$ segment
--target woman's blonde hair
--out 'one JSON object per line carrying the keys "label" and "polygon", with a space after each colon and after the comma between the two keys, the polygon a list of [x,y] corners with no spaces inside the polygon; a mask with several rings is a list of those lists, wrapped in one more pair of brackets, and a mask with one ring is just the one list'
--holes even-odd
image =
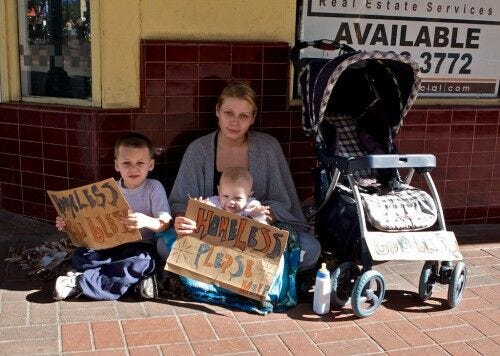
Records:
{"label": "woman's blonde hair", "polygon": [[257,110],[257,96],[253,89],[246,83],[242,82],[233,82],[225,87],[221,93],[218,100],[216,108],[217,112],[219,110],[225,99],[230,98],[234,98],[238,99],[245,100],[250,104],[253,110],[253,114],[256,114]]}

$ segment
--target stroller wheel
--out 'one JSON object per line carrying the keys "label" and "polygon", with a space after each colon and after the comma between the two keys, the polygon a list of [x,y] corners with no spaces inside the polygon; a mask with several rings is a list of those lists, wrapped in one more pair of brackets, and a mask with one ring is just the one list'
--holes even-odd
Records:
{"label": "stroller wheel", "polygon": [[448,291],[448,299],[447,297],[449,307],[452,308],[459,304],[462,299],[465,288],[467,274],[467,270],[466,266],[464,262],[460,261],[454,268],[450,278],[450,281]]}
{"label": "stroller wheel", "polygon": [[331,281],[332,290],[331,297],[331,301],[334,305],[338,307],[342,307],[349,303],[351,298],[351,295],[355,281],[360,274],[360,270],[358,266],[352,262],[344,262],[337,267],[332,274]]}
{"label": "stroller wheel", "polygon": [[438,263],[435,261],[426,261],[423,267],[420,275],[419,286],[419,296],[422,301],[426,301],[431,296],[437,279],[438,271]]}
{"label": "stroller wheel", "polygon": [[359,317],[367,317],[374,313],[381,304],[385,294],[385,282],[381,273],[374,270],[370,270],[363,273],[356,281],[354,285],[351,297],[351,302],[354,314]]}

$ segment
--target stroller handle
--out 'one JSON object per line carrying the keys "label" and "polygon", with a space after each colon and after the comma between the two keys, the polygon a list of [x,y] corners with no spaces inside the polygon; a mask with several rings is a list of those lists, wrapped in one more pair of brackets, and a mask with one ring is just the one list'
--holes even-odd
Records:
{"label": "stroller handle", "polygon": [[299,58],[300,50],[308,47],[312,47],[323,50],[328,51],[341,50],[345,52],[356,52],[353,48],[345,44],[342,44],[332,40],[326,39],[319,39],[321,40],[309,41],[302,41],[296,42],[291,51],[291,58],[293,63],[297,63]]}
{"label": "stroller handle", "polygon": [[429,171],[436,167],[436,157],[431,154],[378,154],[374,155],[368,155],[361,157],[348,160],[347,171],[350,173],[365,169],[374,168],[413,168],[420,172]]}

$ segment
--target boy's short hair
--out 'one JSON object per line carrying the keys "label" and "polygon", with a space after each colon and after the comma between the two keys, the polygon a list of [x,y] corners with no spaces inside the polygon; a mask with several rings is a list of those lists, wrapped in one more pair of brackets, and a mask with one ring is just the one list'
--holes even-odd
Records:
{"label": "boy's short hair", "polygon": [[149,151],[151,160],[154,157],[154,150],[150,139],[143,135],[138,133],[127,133],[118,139],[115,144],[114,149],[114,154],[115,160],[118,155],[118,151],[120,147],[147,148]]}
{"label": "boy's short hair", "polygon": [[250,188],[252,187],[253,183],[253,179],[248,169],[247,169],[243,167],[228,167],[223,170],[220,180],[222,181],[222,179],[226,179],[231,182],[236,182],[241,181],[249,183]]}

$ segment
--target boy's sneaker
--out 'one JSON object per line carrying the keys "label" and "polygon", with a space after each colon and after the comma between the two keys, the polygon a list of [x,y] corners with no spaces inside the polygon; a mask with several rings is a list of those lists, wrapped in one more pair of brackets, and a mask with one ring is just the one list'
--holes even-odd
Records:
{"label": "boy's sneaker", "polygon": [[53,300],[62,300],[74,295],[75,295],[79,292],[79,288],[76,283],[77,277],[82,273],[76,273],[69,275],[59,276],[56,280],[53,293]]}
{"label": "boy's sneaker", "polygon": [[138,285],[138,292],[140,296],[146,299],[150,299],[157,298],[158,296],[158,288],[156,276],[155,274],[152,275],[147,277],[140,281]]}

